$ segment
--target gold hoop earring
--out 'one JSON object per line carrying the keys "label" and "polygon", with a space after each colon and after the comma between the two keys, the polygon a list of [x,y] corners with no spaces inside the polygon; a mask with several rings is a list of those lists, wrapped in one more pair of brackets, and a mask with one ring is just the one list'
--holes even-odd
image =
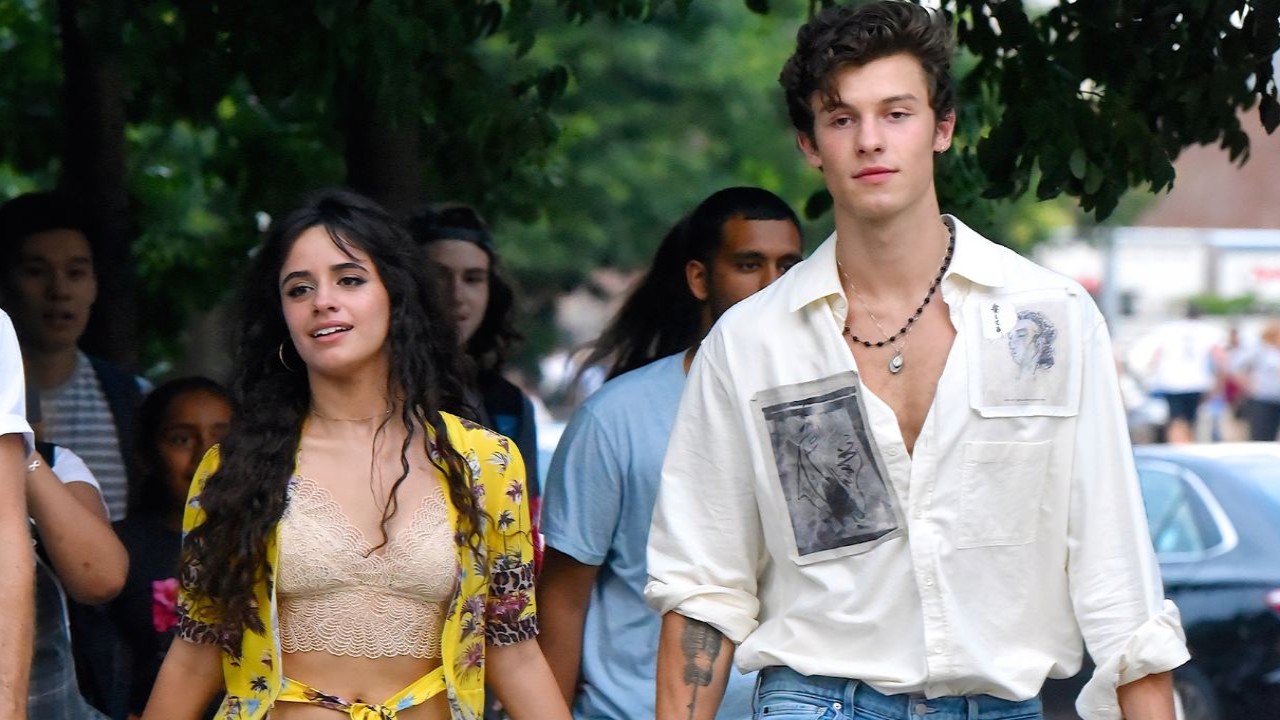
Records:
{"label": "gold hoop earring", "polygon": [[278,347],[278,358],[280,363],[286,370],[290,372],[294,372],[294,369],[288,365],[283,356],[283,343],[282,341]]}

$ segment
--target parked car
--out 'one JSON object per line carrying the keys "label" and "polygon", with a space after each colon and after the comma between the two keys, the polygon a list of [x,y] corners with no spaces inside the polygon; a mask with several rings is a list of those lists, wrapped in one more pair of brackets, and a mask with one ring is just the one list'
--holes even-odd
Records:
{"label": "parked car", "polygon": [[[1142,446],[1135,453],[1147,517],[1167,594],[1180,608],[1192,660],[1173,674],[1186,720],[1225,720],[1237,718],[1280,718],[1280,443],[1238,443],[1226,444]],[[1070,704],[1084,680],[1080,677],[1045,687],[1046,714],[1052,718],[1071,717]]]}

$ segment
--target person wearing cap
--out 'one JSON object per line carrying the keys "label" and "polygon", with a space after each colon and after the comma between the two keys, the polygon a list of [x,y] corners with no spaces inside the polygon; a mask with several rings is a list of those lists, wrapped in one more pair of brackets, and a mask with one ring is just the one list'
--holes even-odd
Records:
{"label": "person wearing cap", "polygon": [[537,519],[541,488],[538,472],[536,428],[532,401],[524,391],[502,375],[505,365],[522,336],[514,326],[515,296],[513,288],[500,271],[500,259],[493,236],[483,218],[471,207],[459,204],[435,204],[422,209],[409,220],[408,227],[415,241],[423,247],[443,279],[443,294],[450,303],[463,349],[474,365],[475,377],[473,389],[480,423],[514,440],[525,461],[533,518]]}

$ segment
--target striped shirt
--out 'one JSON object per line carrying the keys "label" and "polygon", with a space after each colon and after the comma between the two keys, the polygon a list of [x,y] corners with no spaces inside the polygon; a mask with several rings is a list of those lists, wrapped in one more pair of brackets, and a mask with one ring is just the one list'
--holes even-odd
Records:
{"label": "striped shirt", "polygon": [[[108,401],[88,356],[80,351],[71,377],[59,387],[40,391],[44,439],[71,449],[84,460],[98,481],[113,522],[125,518],[129,493],[121,440]],[[150,385],[139,377],[139,388],[145,392]]]}

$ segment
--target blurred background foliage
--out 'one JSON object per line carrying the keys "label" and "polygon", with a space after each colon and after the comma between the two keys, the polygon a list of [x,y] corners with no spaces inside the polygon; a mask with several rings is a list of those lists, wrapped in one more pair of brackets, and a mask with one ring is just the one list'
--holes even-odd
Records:
{"label": "blurred background foliage", "polygon": [[[668,227],[710,191],[733,184],[760,184],[805,210],[810,247],[830,231],[829,200],[795,148],[775,79],[800,24],[829,0],[302,0],[286,3],[256,1],[0,0],[0,200],[33,189],[59,186],[83,197],[103,226],[102,298],[95,312],[92,349],[159,374],[191,348],[185,331],[232,289],[267,216],[286,210],[307,190],[340,183],[355,187],[403,214],[426,200],[456,200],[475,204],[493,222],[505,263],[523,290],[530,359],[559,342],[550,321],[552,299],[602,266],[641,267]],[[1081,0],[1024,7],[1018,0],[950,0],[941,4],[958,22],[959,119],[955,148],[940,160],[939,191],[944,208],[1023,253],[1058,225],[1131,213],[1143,200],[1128,190],[1164,191],[1173,181],[1172,159],[1187,145],[1220,143],[1242,162],[1249,154],[1237,113],[1257,111],[1270,131],[1280,122],[1272,58],[1280,44],[1280,0],[1209,2],[1205,0]]]}

